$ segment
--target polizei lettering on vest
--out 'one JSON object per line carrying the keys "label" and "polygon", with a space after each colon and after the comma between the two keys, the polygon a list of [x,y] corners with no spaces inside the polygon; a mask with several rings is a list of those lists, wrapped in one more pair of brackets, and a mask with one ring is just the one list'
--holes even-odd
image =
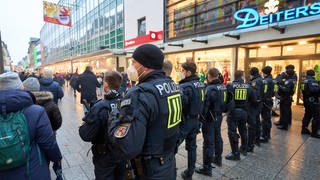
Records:
{"label": "polizei lettering on vest", "polygon": [[161,96],[164,95],[168,94],[167,95],[174,93],[176,93],[180,91],[179,85],[174,82],[166,82],[162,84],[159,84],[155,85],[159,92]]}

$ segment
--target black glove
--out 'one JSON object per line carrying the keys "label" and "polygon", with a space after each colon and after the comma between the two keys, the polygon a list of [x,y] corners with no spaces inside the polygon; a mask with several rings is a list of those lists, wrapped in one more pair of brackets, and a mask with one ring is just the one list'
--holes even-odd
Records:
{"label": "black glove", "polygon": [[53,167],[53,169],[57,177],[56,176],[56,180],[63,180],[62,173],[62,169],[61,162],[54,162]]}

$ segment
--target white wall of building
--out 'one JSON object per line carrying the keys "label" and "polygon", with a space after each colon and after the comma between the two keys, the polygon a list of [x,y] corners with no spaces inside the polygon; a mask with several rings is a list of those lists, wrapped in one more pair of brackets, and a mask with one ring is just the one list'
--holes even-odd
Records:
{"label": "white wall of building", "polygon": [[149,31],[159,31],[163,30],[163,7],[164,1],[162,0],[125,0],[124,3],[124,12],[125,34],[125,40],[130,40],[128,39],[136,38],[138,35],[138,19],[142,19],[140,18],[146,17],[146,32],[148,35]]}

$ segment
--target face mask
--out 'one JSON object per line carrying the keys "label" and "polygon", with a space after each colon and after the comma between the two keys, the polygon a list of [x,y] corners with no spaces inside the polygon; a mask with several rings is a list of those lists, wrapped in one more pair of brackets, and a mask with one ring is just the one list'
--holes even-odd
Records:
{"label": "face mask", "polygon": [[253,79],[255,77],[252,75],[250,75],[250,79]]}
{"label": "face mask", "polygon": [[180,80],[185,79],[185,73],[181,72],[180,75]]}
{"label": "face mask", "polygon": [[132,81],[137,81],[139,76],[138,77],[138,73],[136,69],[133,65],[130,65],[127,70],[128,78]]}

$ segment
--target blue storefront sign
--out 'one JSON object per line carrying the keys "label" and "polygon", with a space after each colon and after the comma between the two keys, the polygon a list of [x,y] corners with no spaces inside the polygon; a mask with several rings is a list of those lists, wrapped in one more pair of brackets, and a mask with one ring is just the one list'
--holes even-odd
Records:
{"label": "blue storefront sign", "polygon": [[234,18],[241,23],[235,29],[248,28],[261,25],[265,25],[279,22],[291,20],[320,14],[320,2],[316,2],[318,3],[315,3],[310,6],[303,6],[286,10],[281,11],[268,14],[264,15],[260,15],[255,9],[249,8],[245,8],[238,11],[234,14]]}

